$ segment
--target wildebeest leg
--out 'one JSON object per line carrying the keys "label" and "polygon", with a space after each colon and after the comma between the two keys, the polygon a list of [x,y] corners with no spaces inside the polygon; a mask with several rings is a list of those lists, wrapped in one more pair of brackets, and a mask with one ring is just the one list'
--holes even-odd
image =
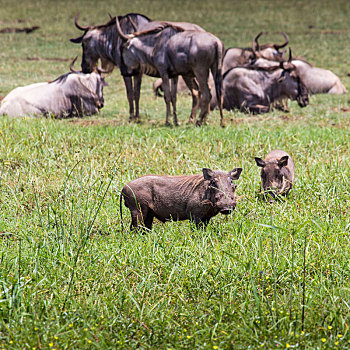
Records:
{"label": "wildebeest leg", "polygon": [[138,74],[139,75],[134,76],[134,93],[135,107],[136,111],[135,118],[137,121],[140,121],[139,106],[140,95],[142,78],[142,73]]}
{"label": "wildebeest leg", "polygon": [[177,76],[171,79],[171,100],[173,108],[173,115],[174,125],[177,126],[178,126],[177,114],[176,109],[177,86],[178,82],[178,76]]}
{"label": "wildebeest leg", "polygon": [[133,104],[134,99],[134,95],[133,86],[132,77],[127,77],[123,76],[124,81],[126,89],[128,101],[129,103],[129,121],[133,121],[135,119],[134,110],[134,102]]}
{"label": "wildebeest leg", "polygon": [[166,121],[165,125],[168,126],[170,126],[169,118],[171,113],[170,100],[171,102],[171,94],[170,90],[169,79],[168,74],[162,74],[162,85],[164,94],[164,98],[166,105]]}
{"label": "wildebeest leg", "polygon": [[185,82],[191,93],[192,97],[192,105],[191,114],[189,118],[188,123],[194,123],[195,121],[198,108],[199,104],[199,95],[198,86],[194,78],[191,78],[183,76],[183,78]]}
{"label": "wildebeest leg", "polygon": [[209,111],[211,96],[210,90],[208,84],[209,71],[207,70],[203,71],[199,70],[197,72],[195,71],[196,78],[198,82],[199,86],[200,98],[199,105],[200,103],[200,113],[199,118],[196,123],[197,126],[201,126],[203,122],[204,119],[209,112]]}

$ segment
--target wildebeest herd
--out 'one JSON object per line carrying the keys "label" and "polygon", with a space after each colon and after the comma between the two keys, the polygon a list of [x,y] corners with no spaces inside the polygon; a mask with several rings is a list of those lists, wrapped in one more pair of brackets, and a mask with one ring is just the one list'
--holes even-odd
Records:
{"label": "wildebeest herd", "polygon": [[[174,125],[178,125],[176,102],[178,86],[189,91],[192,97],[192,106],[189,122],[201,126],[211,109],[219,107],[222,127],[224,125],[223,110],[239,109],[246,112],[259,113],[268,112],[271,107],[286,109],[284,101],[289,99],[297,101],[301,108],[309,104],[309,95],[318,93],[343,94],[346,90],[337,76],[328,70],[314,67],[303,59],[293,58],[291,49],[280,51],[290,43],[287,34],[283,33],[284,43],[259,45],[260,33],[255,37],[251,48],[230,48],[225,50],[222,41],[196,24],[183,22],[153,21],[143,14],[130,13],[124,16],[111,17],[104,25],[88,26],[79,24],[79,14],[75,19],[75,26],[84,33],[70,42],[82,45],[81,71],[76,71],[71,63],[71,72],[62,75],[52,82],[35,84],[15,89],[3,99],[0,109],[0,115],[19,116],[48,115],[56,117],[82,116],[97,113],[104,104],[103,93],[104,81],[103,74],[110,73],[117,65],[124,80],[129,104],[129,121],[140,121],[139,105],[141,84],[143,74],[158,78],[153,87],[158,96],[163,91],[166,107],[166,125],[170,125],[171,105]],[[211,218],[219,213],[228,214],[236,207],[235,186],[232,182],[240,177],[242,169],[237,167],[228,173],[204,168],[202,175],[182,176],[145,176],[128,183],[121,192],[120,205],[123,197],[131,212],[132,228],[145,227],[151,229],[154,217],[161,221],[172,220],[191,220],[199,227],[205,227]],[[269,153],[265,159],[255,158],[256,163],[261,169],[262,188],[271,198],[288,194],[294,182],[294,165],[290,156],[284,151],[276,150]],[[198,108],[200,112],[196,121]]]}

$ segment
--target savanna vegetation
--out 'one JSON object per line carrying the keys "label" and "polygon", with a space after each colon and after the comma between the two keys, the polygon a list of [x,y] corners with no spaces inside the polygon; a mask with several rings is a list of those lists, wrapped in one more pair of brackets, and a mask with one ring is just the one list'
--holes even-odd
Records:
{"label": "savanna vegetation", "polygon": [[[118,69],[105,79],[111,85],[105,89],[105,106],[98,116],[66,120],[0,118],[0,349],[167,349],[350,348],[349,324],[350,318],[350,237],[350,179],[349,99],[347,95],[337,96],[322,95],[312,96],[308,107],[301,110],[295,102],[290,102],[290,113],[276,111],[259,116],[225,111],[227,128],[219,127],[219,113],[215,110],[201,129],[186,124],[191,105],[191,99],[185,95],[178,97],[178,114],[181,125],[176,128],[165,128],[165,103],[153,95],[151,78],[143,78],[141,101],[142,124],[129,124],[127,99]],[[23,2],[0,0],[0,27],[41,26],[35,33],[1,33],[0,70],[0,93],[3,97],[16,86],[51,80],[68,71],[70,59],[81,54],[81,47],[68,41],[81,33],[74,27],[74,17],[79,11],[81,24],[101,24],[108,21],[108,11],[113,15],[140,12],[152,18],[194,22],[221,38],[226,46],[250,46],[253,37],[260,31],[268,32],[259,41],[281,41],[280,30],[288,33],[294,54],[306,58],[317,66],[330,69],[338,75],[349,91],[350,21],[350,3],[346,0],[294,1],[152,1],[30,0]],[[244,168],[235,193],[240,197],[235,211],[227,217],[219,215],[212,219],[206,231],[197,230],[187,222],[155,223],[153,230],[144,234],[120,230],[119,193],[125,183],[143,174],[199,174],[203,167],[228,170],[238,167]],[[259,199],[260,169],[255,165],[254,156],[262,157],[269,151],[277,148],[285,150],[293,157],[296,168],[296,183],[287,200],[267,203]],[[124,223],[127,228],[131,218],[124,206]]]}

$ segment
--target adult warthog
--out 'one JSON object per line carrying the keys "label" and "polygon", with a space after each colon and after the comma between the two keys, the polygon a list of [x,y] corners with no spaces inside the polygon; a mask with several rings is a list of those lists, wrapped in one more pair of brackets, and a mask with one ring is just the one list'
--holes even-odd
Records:
{"label": "adult warthog", "polygon": [[6,114],[10,116],[18,117],[46,115],[50,115],[58,118],[71,117],[84,117],[82,116],[98,113],[100,108],[104,106],[103,91],[103,87],[107,85],[99,72],[93,72],[89,74],[84,74],[73,69],[73,65],[76,59],[76,57],[71,65],[72,72],[64,74],[53,81],[33,84],[12,90],[2,101],[0,109],[0,115]]}
{"label": "adult warthog", "polygon": [[[121,74],[132,75],[142,72],[155,77],[161,77],[166,105],[166,125],[170,125],[169,119],[171,112],[170,103],[176,95],[177,76],[182,75],[187,85],[194,95],[193,77],[197,81],[200,96],[199,100],[200,114],[196,124],[198,126],[202,125],[203,120],[208,113],[211,96],[208,84],[209,71],[213,74],[218,101],[221,101],[222,76],[221,72],[224,49],[222,42],[211,33],[186,30],[182,27],[165,22],[155,29],[127,35],[123,33],[117,17],[116,22],[119,34],[124,41],[122,48],[122,56],[125,67]],[[190,121],[194,123],[198,107],[193,104]],[[177,125],[176,104],[176,98],[173,104],[173,112],[174,124]],[[170,77],[174,79],[173,93],[171,93],[169,82]],[[218,103],[221,117],[221,125],[224,125],[221,103]]]}
{"label": "adult warthog", "polygon": [[204,168],[201,175],[181,176],[165,176],[149,175],[141,177],[130,182],[123,187],[120,197],[120,201],[121,221],[122,219],[122,198],[124,198],[125,204],[129,209],[131,214],[131,229],[136,229],[140,227],[145,227],[151,230],[154,217],[163,222],[173,220],[190,220],[196,224],[197,228],[206,227],[212,217],[220,213],[226,215],[232,212],[235,208],[237,202],[235,194],[236,185],[232,182],[239,179],[242,168],[236,168],[228,173]]}

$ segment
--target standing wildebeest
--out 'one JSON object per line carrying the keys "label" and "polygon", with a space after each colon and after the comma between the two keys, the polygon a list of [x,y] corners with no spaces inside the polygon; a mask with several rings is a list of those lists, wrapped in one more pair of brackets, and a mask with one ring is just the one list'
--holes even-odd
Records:
{"label": "standing wildebeest", "polygon": [[[118,18],[116,18],[118,32],[124,43],[122,47],[122,56],[125,66],[121,74],[128,75],[138,74],[138,72],[144,72],[151,76],[162,78],[165,102],[167,107],[166,116],[166,125],[169,125],[169,118],[171,113],[170,106],[171,101],[176,94],[177,76],[182,75],[193,95],[193,78],[196,78],[200,95],[199,104],[201,111],[196,124],[198,126],[202,125],[203,120],[209,111],[209,105],[211,97],[208,80],[210,70],[214,78],[216,93],[220,102],[221,100],[222,77],[221,72],[224,49],[222,42],[211,33],[188,30],[178,26],[165,22],[160,24],[158,28],[128,35],[125,35],[120,27]],[[197,107],[193,107],[189,121],[194,121]],[[170,77],[174,79],[173,87],[176,93],[171,93],[169,82]],[[173,102],[173,110],[174,124],[177,125],[177,119],[175,105]],[[220,113],[221,117],[221,124],[223,127],[223,117],[221,103],[219,102]]]}
{"label": "standing wildebeest", "polygon": [[71,65],[72,72],[62,75],[52,82],[46,82],[33,84],[12,90],[2,101],[0,109],[0,115],[16,116],[20,117],[40,115],[52,115],[57,118],[89,115],[98,113],[99,109],[103,107],[104,103],[103,94],[103,87],[107,85],[99,72],[95,72],[88,74],[84,74],[73,69],[73,65],[76,59],[75,58]]}
{"label": "standing wildebeest", "polygon": [[[106,24],[94,26],[82,26],[78,23],[79,13],[75,19],[75,24],[78,29],[84,31],[84,35],[70,41],[74,43],[82,43],[83,52],[81,65],[83,73],[90,73],[97,67],[99,59],[101,59],[103,68],[113,70],[114,66],[121,66],[120,46],[122,45],[122,41],[116,31],[115,22],[115,18],[111,18]],[[139,119],[139,105],[140,91],[142,75],[134,75],[133,77],[129,76],[123,76],[124,81],[126,88],[129,105],[129,120],[135,120]],[[130,13],[119,17],[120,25],[126,33],[130,33],[134,32],[152,20],[142,14]]]}
{"label": "standing wildebeest", "polygon": [[[118,66],[122,71],[124,67],[121,55],[121,46],[123,42],[116,30],[116,18],[111,18],[110,21],[103,25],[91,26],[82,26],[78,24],[78,14],[75,19],[75,24],[77,28],[84,31],[83,36],[70,40],[75,43],[82,43],[83,52],[82,59],[82,70],[86,73],[93,71],[98,63],[98,59],[101,59],[103,68],[108,68],[112,71],[114,66]],[[125,83],[129,107],[129,120],[139,120],[139,106],[140,92],[142,77],[142,70],[130,76],[124,74],[123,77]],[[123,33],[131,33],[142,30],[151,30],[158,27],[162,22],[156,21],[152,21],[147,17],[141,14],[134,13],[130,13],[124,16],[118,16],[118,20]],[[197,25],[185,22],[167,22],[189,30],[204,31],[204,29]],[[194,90],[193,99],[193,104],[195,107],[197,99]]]}
{"label": "standing wildebeest", "polygon": [[291,62],[292,57],[290,52],[289,62],[279,62],[276,66],[266,67],[258,67],[254,65],[242,67],[233,68],[226,73],[223,78],[223,107],[228,110],[238,108],[244,111],[249,111],[255,113],[265,113],[269,111],[272,103],[286,98],[296,100],[301,107],[305,107],[309,102],[307,90],[304,85],[301,78],[298,74],[295,67]]}
{"label": "standing wildebeest", "polygon": [[[279,50],[287,45],[289,41],[289,39],[286,33],[282,32],[282,34],[286,41],[282,44],[267,44],[259,45],[258,40],[262,33],[261,31],[253,40],[252,48],[238,48],[234,47],[226,49],[223,59],[222,73],[223,75],[230,69],[239,66],[245,65],[258,58],[263,58],[267,60],[275,61],[279,62],[284,59],[285,51],[280,52]],[[161,79],[157,79],[154,83],[153,88],[156,96],[161,96],[160,91],[162,91],[162,83]],[[186,85],[181,77],[179,77],[178,86],[177,91],[184,91],[188,89]],[[214,83],[211,73],[209,79],[209,86],[213,91]],[[213,97],[216,94],[212,91]]]}
{"label": "standing wildebeest", "polygon": [[293,185],[294,181],[294,164],[292,159],[286,152],[279,150],[273,150],[266,155],[265,160],[258,157],[255,157],[256,164],[263,169],[261,171],[262,187],[264,192],[274,198],[278,195],[287,195],[291,189]]}
{"label": "standing wildebeest", "polygon": [[241,168],[235,168],[230,173],[203,168],[203,175],[181,176],[161,176],[149,175],[141,177],[130,182],[122,188],[120,199],[120,209],[122,217],[122,197],[124,197],[125,205],[130,209],[132,221],[130,229],[139,228],[141,225],[151,230],[154,217],[163,222],[171,220],[190,220],[196,224],[197,228],[202,227],[206,227],[212,217],[220,213],[227,215],[235,209],[236,203],[235,190],[237,186],[233,184],[233,180],[238,180],[242,170]]}

